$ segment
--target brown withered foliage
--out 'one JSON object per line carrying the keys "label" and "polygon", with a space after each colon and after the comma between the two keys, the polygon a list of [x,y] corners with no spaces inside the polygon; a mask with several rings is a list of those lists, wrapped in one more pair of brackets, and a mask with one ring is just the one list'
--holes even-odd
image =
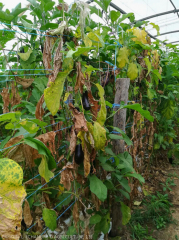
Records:
{"label": "brown withered foliage", "polygon": [[87,146],[84,140],[84,150],[83,148],[84,154],[84,176],[87,177],[89,175],[90,171],[90,166],[91,168],[90,161],[90,152],[89,154]]}
{"label": "brown withered foliage", "polygon": [[37,104],[35,114],[37,120],[38,118],[41,122],[43,120],[44,112],[44,110],[42,106],[44,102],[44,93],[39,100]]}
{"label": "brown withered foliage", "polygon": [[[52,46],[51,41],[51,37],[46,36],[45,39],[44,47],[43,52],[43,61],[45,68],[46,69],[50,69],[52,68],[51,63],[51,59],[52,61],[51,56],[51,52]],[[49,35],[47,32],[46,35]]]}
{"label": "brown withered foliage", "polygon": [[[60,4],[56,6],[59,11],[63,10],[63,4]],[[64,3],[64,11],[66,11],[67,13],[68,9],[68,4],[66,3]]]}
{"label": "brown withered foliage", "polygon": [[79,112],[78,112],[77,108],[76,110],[72,103],[69,103],[70,111],[71,109],[74,117],[73,122],[74,120],[74,128],[77,133],[80,131],[84,131],[87,132],[88,130],[86,122],[86,120],[83,113]]}
{"label": "brown withered foliage", "polygon": [[47,86],[49,87],[51,82],[54,82],[59,72],[59,68],[60,70],[62,67],[62,58],[63,54],[61,52],[63,45],[63,40],[61,37],[61,39],[55,53],[54,59],[54,63],[53,70],[51,73],[51,75],[49,75],[49,80]]}
{"label": "brown withered foliage", "polygon": [[56,153],[55,144],[55,139],[56,133],[52,131],[41,135],[36,138],[37,139],[44,143],[46,146],[51,152],[54,157]]}
{"label": "brown withered foliage", "polygon": [[73,127],[71,131],[70,142],[70,147],[69,145],[70,154],[72,155],[75,151],[77,141],[77,137],[75,132]]}
{"label": "brown withered foliage", "polygon": [[75,87],[74,88],[76,94],[78,91],[79,90],[82,95],[83,91],[83,86],[85,82],[85,79],[83,74],[81,70],[81,62],[78,62],[77,65],[77,74]]}
{"label": "brown withered foliage", "polygon": [[96,120],[96,119],[98,112],[99,107],[100,109],[99,101],[95,100],[92,95],[91,91],[88,91],[88,99],[91,106],[91,109],[90,109],[92,113],[95,117],[95,119],[93,117],[93,120]]}
{"label": "brown withered foliage", "polygon": [[74,166],[71,164],[69,164],[65,166],[62,168],[66,170],[62,171],[61,176],[61,178],[60,183],[64,185],[64,189],[65,188],[69,191],[71,187],[71,182],[75,181],[74,180]]}
{"label": "brown withered foliage", "polygon": [[10,95],[8,91],[9,90],[5,88],[4,87],[1,93],[1,94],[3,101],[4,105],[3,103],[3,113],[8,113],[9,111],[9,107],[8,109],[10,102]]}
{"label": "brown withered foliage", "polygon": [[78,229],[77,224],[79,220],[79,213],[78,204],[77,201],[74,205],[72,213],[73,217],[76,230],[78,233]]}
{"label": "brown withered foliage", "polygon": [[34,79],[31,78],[27,79],[16,76],[15,79],[16,82],[24,87],[25,89],[32,85],[32,84],[34,80]]}
{"label": "brown withered foliage", "polygon": [[36,219],[37,224],[35,226],[35,230],[36,232],[40,232],[41,233],[43,229],[42,223],[39,216],[37,216]]}
{"label": "brown withered foliage", "polygon": [[101,202],[96,196],[94,193],[91,193],[92,198],[92,202],[93,202],[96,208],[96,211],[99,211],[101,203]]}
{"label": "brown withered foliage", "polygon": [[21,103],[21,98],[18,91],[17,87],[16,87],[14,82],[12,82],[11,85],[11,92],[12,96],[10,101],[11,107],[12,109],[12,107]]}
{"label": "brown withered foliage", "polygon": [[24,221],[27,226],[30,226],[32,223],[33,219],[31,215],[30,208],[28,201],[25,199],[24,209],[23,213],[24,217]]}
{"label": "brown withered foliage", "polygon": [[85,229],[84,234],[84,238],[82,239],[86,240],[90,240],[89,231],[88,225]]}

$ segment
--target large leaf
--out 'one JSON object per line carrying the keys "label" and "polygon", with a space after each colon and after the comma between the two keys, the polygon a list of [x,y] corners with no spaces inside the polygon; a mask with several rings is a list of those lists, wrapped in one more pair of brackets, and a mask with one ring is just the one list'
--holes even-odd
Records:
{"label": "large leaf", "polygon": [[67,76],[69,72],[60,72],[57,77],[55,81],[56,82],[51,82],[50,87],[46,88],[44,91],[44,99],[47,106],[47,107],[52,114],[54,116],[57,112],[59,110],[60,104],[60,99],[63,92],[64,87],[64,83]]}
{"label": "large leaf", "polygon": [[95,224],[100,222],[101,220],[101,216],[98,214],[93,215],[90,219],[90,224]]}
{"label": "large leaf", "polygon": [[106,105],[104,97],[104,90],[102,86],[97,83],[96,85],[99,91],[98,93],[100,97],[101,107],[98,113],[97,118],[97,122],[102,126],[103,126],[106,120],[106,113],[107,115]]}
{"label": "large leaf", "polygon": [[111,17],[111,21],[114,22],[120,17],[121,13],[119,11],[111,10],[110,13]]}
{"label": "large leaf", "polygon": [[20,51],[18,54],[23,61],[27,61],[29,58],[32,52],[32,49],[29,49],[28,52],[24,53],[20,53]]}
{"label": "large leaf", "polygon": [[131,105],[127,105],[122,107],[122,108],[126,108],[136,110],[137,111],[143,116],[150,121],[153,122],[154,120],[153,116],[151,116],[149,111],[145,110],[142,109],[140,105],[141,104],[135,104]]}
{"label": "large leaf", "polygon": [[15,17],[13,15],[5,12],[1,10],[0,11],[0,19],[2,22],[2,20],[6,21],[10,21]]}
{"label": "large leaf", "polygon": [[103,3],[103,7],[105,11],[106,13],[108,8],[108,7],[110,4],[112,0],[104,0],[102,1]]}
{"label": "large leaf", "polygon": [[117,67],[122,68],[127,64],[125,63],[129,63],[129,58],[128,60],[129,54],[129,49],[128,51],[127,47],[122,47],[124,48],[120,48],[117,54]]}
{"label": "large leaf", "polygon": [[47,2],[44,6],[44,8],[45,12],[50,11],[52,10],[55,4],[55,2],[51,1],[49,2]]}
{"label": "large leaf", "polygon": [[127,76],[129,78],[131,79],[129,80],[133,80],[137,78],[138,76],[138,69],[136,64],[134,63],[130,63],[128,67]]}
{"label": "large leaf", "polygon": [[122,224],[125,225],[130,221],[131,217],[131,209],[122,202],[120,202],[121,206],[122,218]]}
{"label": "large leaf", "polygon": [[45,225],[53,231],[57,228],[57,216],[55,211],[47,208],[44,208],[43,211],[42,215],[43,217],[44,222],[45,220]]}
{"label": "large leaf", "polygon": [[95,144],[95,149],[98,150],[103,150],[105,146],[106,142],[106,131],[98,122],[94,122],[93,132],[93,136]]}
{"label": "large leaf", "polygon": [[93,43],[93,46],[100,47],[104,47],[105,45],[105,44],[101,36],[100,35],[100,31],[98,30],[94,30],[96,31],[92,31],[87,35],[89,39],[91,39]]}
{"label": "large leaf", "polygon": [[175,102],[172,100],[167,100],[164,105],[162,112],[162,115],[168,119],[170,119],[174,116],[175,110]]}
{"label": "large leaf", "polygon": [[101,10],[100,10],[94,6],[90,6],[91,12],[91,14],[95,13],[96,15],[102,18],[102,15]]}
{"label": "large leaf", "polygon": [[94,175],[90,177],[89,176],[90,184],[90,188],[91,192],[93,192],[99,199],[99,201],[100,199],[103,203],[107,197],[107,188],[100,179],[99,179]]}
{"label": "large leaf", "polygon": [[21,231],[22,209],[22,204],[24,197],[25,199],[26,193],[24,187],[22,186],[23,176],[23,171],[21,167],[14,161],[10,159],[4,158],[0,160],[0,220],[0,236],[4,239],[19,239],[21,235]]}
{"label": "large leaf", "polygon": [[40,164],[38,168],[40,176],[44,178],[46,182],[49,182],[50,178],[52,178],[54,175],[55,174],[51,172],[48,168],[48,166],[47,161],[45,156],[42,156],[42,159]]}
{"label": "large leaf", "polygon": [[12,14],[14,17],[15,18],[16,17],[21,13],[29,9],[27,8],[21,8],[21,3],[20,3],[13,9],[12,10]]}
{"label": "large leaf", "polygon": [[110,214],[109,212],[104,216],[103,216],[102,220],[98,223],[97,223],[95,227],[95,231],[97,231],[101,232],[101,231],[105,234],[107,234],[109,230],[110,226],[111,219],[110,218]]}

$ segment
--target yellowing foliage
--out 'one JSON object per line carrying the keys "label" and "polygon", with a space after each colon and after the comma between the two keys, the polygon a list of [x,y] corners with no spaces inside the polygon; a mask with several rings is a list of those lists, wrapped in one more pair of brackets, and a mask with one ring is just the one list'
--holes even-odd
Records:
{"label": "yellowing foliage", "polygon": [[120,48],[117,54],[117,66],[118,68],[122,68],[125,67],[126,63],[129,63],[129,58],[128,60],[129,54],[129,49],[128,51],[127,47],[122,47],[124,48]]}
{"label": "yellowing foliage", "polygon": [[131,79],[129,80],[133,80],[137,78],[138,76],[138,69],[136,64],[134,63],[130,63],[128,67],[127,76]]}
{"label": "yellowing foliage", "polygon": [[134,41],[139,41],[143,43],[143,44],[147,44],[148,43],[146,37],[147,37],[147,33],[145,31],[134,27],[135,28],[133,28],[129,30],[128,31],[128,32],[132,32],[134,36],[135,36],[137,37],[131,39]]}

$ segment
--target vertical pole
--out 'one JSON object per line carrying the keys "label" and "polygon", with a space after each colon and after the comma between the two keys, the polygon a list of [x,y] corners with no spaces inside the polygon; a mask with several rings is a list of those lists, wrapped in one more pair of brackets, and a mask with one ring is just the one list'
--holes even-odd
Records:
{"label": "vertical pole", "polygon": [[[121,207],[119,202],[115,202],[115,198],[114,201],[112,205],[112,228],[110,233],[110,237],[122,236],[124,233],[125,228],[122,224],[122,216]],[[115,100],[115,104],[120,104],[122,100],[124,102],[125,102],[126,105],[128,101],[128,92],[130,84],[130,79],[128,78],[121,78],[116,80],[116,85]],[[126,109],[121,109],[121,110],[117,112],[114,116],[113,122],[113,126],[117,127],[124,131],[125,131],[126,119]],[[113,143],[113,150],[116,155],[124,152],[124,141],[122,140],[114,140]],[[114,110],[117,111],[119,107],[115,107]],[[119,192],[116,194],[120,197],[121,196]]]}

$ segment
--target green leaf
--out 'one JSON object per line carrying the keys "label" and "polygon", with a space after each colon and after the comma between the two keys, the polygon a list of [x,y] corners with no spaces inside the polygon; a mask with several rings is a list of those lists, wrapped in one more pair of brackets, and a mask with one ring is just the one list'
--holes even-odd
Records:
{"label": "green leaf", "polygon": [[55,81],[50,84],[50,87],[46,88],[44,91],[44,99],[47,107],[52,114],[54,116],[57,112],[59,110],[60,104],[60,99],[63,92],[64,84],[65,80],[69,73],[70,72],[59,72],[57,77]]}
{"label": "green leaf", "polygon": [[108,213],[102,218],[101,222],[97,223],[95,227],[95,232],[99,232],[97,231],[101,232],[101,231],[105,234],[107,234],[109,230],[110,226],[111,219],[110,218],[110,213]]}
{"label": "green leaf", "polygon": [[43,210],[43,214],[42,212],[43,219],[45,222],[46,227],[50,228],[53,232],[57,227],[57,216],[55,211],[47,208],[44,208]]}
{"label": "green leaf", "polygon": [[131,22],[133,22],[135,18],[134,15],[134,13],[130,13],[126,14],[123,14],[121,18],[119,19],[118,23],[122,22],[123,21],[128,18],[129,18]]}
{"label": "green leaf", "polygon": [[96,150],[103,150],[105,146],[106,142],[106,131],[98,122],[94,122],[93,131],[93,135],[95,147]]}
{"label": "green leaf", "polygon": [[153,72],[160,80],[162,79],[161,75],[157,69],[154,69]]}
{"label": "green leaf", "polygon": [[[131,191],[129,184],[127,179],[123,178],[119,180],[119,179],[118,180],[122,187],[124,187],[125,190],[130,193]],[[115,174],[116,177],[118,178],[117,176],[121,177],[120,176],[120,175]]]}
{"label": "green leaf", "polygon": [[106,13],[108,8],[108,7],[110,4],[112,0],[103,0],[103,7],[105,11]]}
{"label": "green leaf", "polygon": [[3,149],[7,142],[10,140],[11,136],[7,136],[1,143],[0,145],[0,149]]}
{"label": "green leaf", "polygon": [[21,3],[20,3],[13,9],[12,10],[12,14],[14,17],[15,18],[16,17],[21,13],[29,9],[27,8],[21,8]]}
{"label": "green leaf", "polygon": [[54,29],[58,28],[58,24],[56,23],[46,23],[46,24],[41,26],[40,30],[43,30]]}
{"label": "green leaf", "polygon": [[131,217],[131,209],[122,202],[120,202],[121,206],[122,218],[122,224],[125,225],[130,221]]}
{"label": "green leaf", "polygon": [[[26,30],[24,31],[30,32],[28,33],[32,32],[33,25],[26,21],[22,18],[21,17],[21,21],[24,27],[26,27]],[[26,61],[25,59],[24,61]],[[21,27],[21,29],[22,29],[22,28]]]}
{"label": "green leaf", "polygon": [[114,156],[115,155],[112,150],[111,148],[106,147],[105,150],[106,153],[112,156]]}
{"label": "green leaf", "polygon": [[89,39],[91,39],[93,43],[93,46],[99,47],[102,48],[100,47],[105,47],[105,44],[100,34],[100,31],[98,30],[94,30],[96,31],[92,31],[87,35]]}
{"label": "green leaf", "polygon": [[[126,133],[117,127],[114,127],[112,126],[113,129],[118,132],[121,133],[122,137],[122,138],[126,143],[126,144],[130,146],[131,145],[133,145],[132,140],[131,142],[130,138],[125,134]],[[120,139],[119,137],[118,139]]]}
{"label": "green leaf", "polygon": [[125,191],[121,189],[119,190],[129,201],[130,199],[130,195]]}
{"label": "green leaf", "polygon": [[154,23],[150,23],[153,27],[154,28],[157,30],[157,34],[159,37],[160,34],[159,29],[160,31],[160,27]]}
{"label": "green leaf", "polygon": [[94,193],[99,199],[99,201],[100,199],[103,203],[107,197],[107,189],[106,187],[100,179],[99,179],[94,175],[90,177],[89,176],[90,184],[90,191]]}
{"label": "green leaf", "polygon": [[105,101],[104,96],[104,90],[102,86],[97,83],[96,85],[99,91],[98,93],[100,97],[101,107],[98,113],[97,118],[97,122],[102,126],[103,126],[106,120],[106,117],[107,113]]}
{"label": "green leaf", "polygon": [[154,89],[148,88],[147,91],[147,95],[150,100],[154,98],[156,95],[156,91]]}
{"label": "green leaf", "polygon": [[121,140],[124,138],[120,135],[110,134],[108,135],[110,139]]}
{"label": "green leaf", "polygon": [[6,21],[10,21],[15,17],[11,14],[9,14],[1,10],[0,11],[0,19],[2,22],[2,20]]}
{"label": "green leaf", "polygon": [[175,110],[175,102],[172,100],[167,100],[164,105],[162,111],[162,115],[168,119],[170,119],[174,116]]}
{"label": "green leaf", "polygon": [[[0,229],[4,229],[1,231],[1,235],[2,239],[10,239],[14,238],[11,236],[20,236],[20,227],[16,229],[17,226],[20,226],[21,222],[21,218],[17,217],[22,215],[22,203],[26,195],[26,193],[23,184],[22,186],[23,178],[23,170],[20,166],[19,164],[12,160],[7,158],[1,158],[0,161],[0,196],[1,201],[0,206],[1,204],[0,219],[1,219],[0,224]],[[4,224],[7,223],[9,224]]]}
{"label": "green leaf", "polygon": [[20,51],[18,54],[23,61],[27,61],[29,58],[32,52],[32,49],[29,49],[28,52],[24,53],[20,53]]}
{"label": "green leaf", "polygon": [[142,183],[145,183],[145,179],[139,174],[135,173],[128,173],[124,176],[129,177],[133,177],[137,179]]}
{"label": "green leaf", "polygon": [[121,13],[118,11],[112,10],[110,11],[111,21],[114,22],[120,17]]}
{"label": "green leaf", "polygon": [[42,156],[42,159],[40,164],[38,168],[40,176],[44,178],[46,182],[49,182],[50,178],[52,178],[54,175],[55,174],[51,172],[48,168],[48,166],[47,161],[45,156]]}
{"label": "green leaf", "polygon": [[[77,232],[75,226],[71,226],[68,228],[68,232],[67,230],[66,235],[71,236],[77,234]],[[64,240],[67,238],[65,236]]]}
{"label": "green leaf", "polygon": [[3,121],[7,121],[11,120],[13,122],[18,121],[18,118],[20,121],[21,112],[17,112],[13,113],[8,113],[0,115],[0,122]]}
{"label": "green leaf", "polygon": [[44,8],[45,12],[50,11],[52,10],[55,4],[55,2],[51,1],[53,2],[49,2],[44,5]]}
{"label": "green leaf", "polygon": [[102,18],[102,14],[100,9],[99,9],[94,6],[90,6],[91,12],[91,14],[95,13],[96,15]]}
{"label": "green leaf", "polygon": [[101,220],[101,216],[98,214],[93,215],[90,219],[90,224],[95,224],[100,222]]}
{"label": "green leaf", "polygon": [[[36,8],[40,7],[39,6],[39,5],[36,0],[26,0],[29,2]],[[42,16],[41,15],[41,17],[42,17]]]}
{"label": "green leaf", "polygon": [[102,163],[100,164],[105,171],[115,171],[115,170],[110,164],[104,163]]}
{"label": "green leaf", "polygon": [[91,50],[95,48],[92,47],[77,47],[77,51],[74,52],[73,55],[75,58],[78,57],[83,54],[90,51]]}
{"label": "green leaf", "polygon": [[145,57],[144,60],[146,65],[148,69],[148,72],[146,76],[150,73],[151,69],[151,63],[147,57]]}
{"label": "green leaf", "polygon": [[130,63],[128,67],[127,76],[129,78],[131,79],[129,80],[135,80],[138,76],[138,69],[136,64],[132,63]]}
{"label": "green leaf", "polygon": [[143,116],[150,121],[153,122],[154,120],[153,116],[151,116],[149,111],[145,110],[142,109],[140,105],[141,104],[135,104],[131,105],[124,106],[121,108],[126,108],[136,110],[137,111]]}
{"label": "green leaf", "polygon": [[28,119],[23,119],[20,123],[21,126],[27,131],[32,134],[37,132],[39,129],[36,124],[32,122],[27,120]]}

